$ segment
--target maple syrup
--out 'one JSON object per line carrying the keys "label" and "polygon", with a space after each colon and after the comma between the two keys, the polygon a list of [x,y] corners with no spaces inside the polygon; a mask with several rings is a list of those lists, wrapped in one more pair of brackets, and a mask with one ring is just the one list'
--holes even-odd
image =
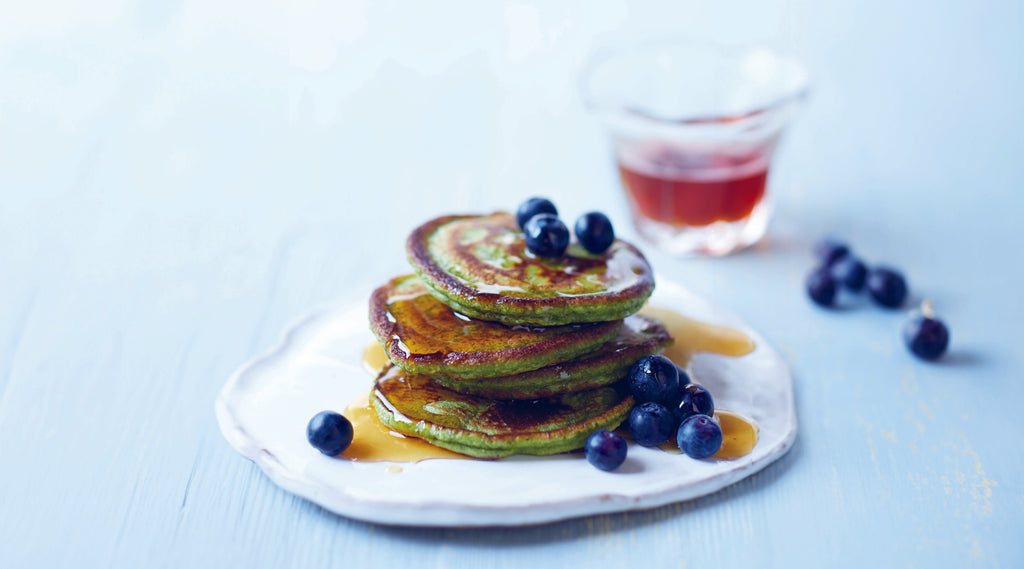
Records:
{"label": "maple syrup", "polygon": [[[759,429],[754,421],[734,412],[722,409],[716,409],[714,418],[721,428],[723,433],[723,440],[721,448],[710,458],[721,460],[730,460],[745,456],[751,452],[756,445],[759,433]],[[682,454],[682,451],[678,448],[676,439],[673,437],[657,447],[672,454]]]}
{"label": "maple syrup", "polygon": [[746,154],[715,153],[701,148],[683,148],[643,145],[637,148],[628,149],[620,156],[619,167],[621,178],[635,208],[646,218],[676,227],[702,227],[717,222],[737,222],[747,218],[764,197],[767,183],[770,148],[753,151]]}
{"label": "maple syrup", "polygon": [[[406,436],[391,430],[381,423],[369,400],[369,389],[347,407],[343,414],[352,423],[354,435],[352,443],[341,455],[357,462],[418,462],[422,460],[438,458],[472,458],[433,445],[421,439]],[[393,468],[388,472],[396,472]]]}
{"label": "maple syrup", "polygon": [[680,366],[685,366],[695,352],[708,352],[727,356],[738,357],[751,353],[757,347],[753,340],[741,331],[725,326],[707,323],[687,317],[671,309],[647,306],[640,310],[639,314],[658,320],[675,339],[675,344],[664,350],[664,355]]}
{"label": "maple syrup", "polygon": [[750,453],[756,445],[759,433],[757,425],[750,419],[728,410],[715,410],[715,418],[722,429],[723,435],[722,447],[711,457],[715,459],[726,460],[739,458]]}
{"label": "maple syrup", "polygon": [[364,349],[362,357],[362,362],[364,369],[374,377],[378,375],[389,361],[386,353],[382,345],[375,341],[371,341]]}

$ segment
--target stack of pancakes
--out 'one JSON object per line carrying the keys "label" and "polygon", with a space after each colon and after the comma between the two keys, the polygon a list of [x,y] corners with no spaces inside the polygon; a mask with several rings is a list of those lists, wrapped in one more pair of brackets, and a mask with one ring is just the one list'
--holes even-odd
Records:
{"label": "stack of pancakes", "polygon": [[627,416],[634,403],[621,382],[636,359],[656,352],[673,341],[660,323],[635,314],[655,288],[651,268],[642,254],[631,245],[617,239],[606,252],[594,256],[574,243],[560,258],[542,258],[529,251],[512,215],[497,213],[486,216],[451,216],[435,219],[414,230],[407,241],[407,252],[416,273],[398,277],[374,291],[370,303],[371,328],[392,361],[377,378],[370,400],[382,423],[401,433],[419,437],[441,447],[477,457],[500,457],[516,453],[545,455],[581,448],[588,435],[598,429],[615,429]]}

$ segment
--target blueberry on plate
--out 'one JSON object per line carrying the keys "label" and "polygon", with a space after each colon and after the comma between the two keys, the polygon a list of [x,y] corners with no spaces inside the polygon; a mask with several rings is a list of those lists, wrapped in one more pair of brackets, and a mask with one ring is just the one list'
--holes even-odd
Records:
{"label": "blueberry on plate", "polygon": [[688,373],[683,367],[676,364],[676,366],[678,377],[678,382],[680,390],[676,399],[677,401],[681,397],[683,388],[688,385],[692,383],[690,377]]}
{"label": "blueberry on plate", "polygon": [[827,268],[843,257],[850,253],[849,247],[841,241],[833,237],[828,237],[818,242],[814,247],[814,254],[818,261],[819,268]]}
{"label": "blueberry on plate", "polygon": [[703,386],[693,383],[684,385],[681,389],[682,395],[679,403],[675,411],[676,419],[679,423],[693,415],[701,414],[711,416],[714,412],[714,403],[711,394]]}
{"label": "blueberry on plate", "polygon": [[812,272],[807,278],[805,282],[806,291],[811,300],[822,307],[830,307],[834,304],[837,290],[836,284],[835,280],[827,269],[820,269]]}
{"label": "blueberry on plate", "polygon": [[518,208],[516,214],[516,220],[520,229],[524,229],[527,221],[534,216],[542,213],[551,214],[557,216],[558,214],[557,209],[551,201],[545,198],[537,197],[532,197],[523,202]]}
{"label": "blueberry on plate", "polygon": [[628,384],[631,393],[638,404],[653,401],[667,405],[674,405],[679,393],[679,376],[677,367],[670,359],[662,355],[650,355],[642,358],[635,363],[630,370],[628,377]]}
{"label": "blueberry on plate", "polygon": [[557,257],[563,255],[569,243],[569,230],[556,215],[545,213],[532,216],[526,223],[524,228],[525,240],[528,248],[537,255],[544,257]]}
{"label": "blueberry on plate", "polygon": [[917,314],[907,321],[903,329],[903,338],[909,350],[917,357],[929,361],[936,360],[944,354],[948,346],[949,340],[949,331],[944,322],[934,317],[927,301],[922,314]]}
{"label": "blueberry on plate", "polygon": [[879,267],[870,270],[867,275],[866,286],[871,297],[877,304],[889,308],[899,308],[907,297],[908,288],[905,280],[901,273],[893,269],[885,267]]}
{"label": "blueberry on plate", "polygon": [[349,420],[339,413],[331,411],[322,411],[314,416],[307,425],[307,438],[311,445],[324,454],[330,456],[335,456],[344,451],[351,443],[353,436],[353,427]]}
{"label": "blueberry on plate", "polygon": [[848,254],[836,261],[830,268],[830,272],[835,281],[851,292],[858,292],[862,290],[864,286],[867,274],[867,269],[865,264],[859,259],[851,254]]}
{"label": "blueberry on plate", "polygon": [[600,212],[587,212],[578,218],[574,227],[575,233],[581,246],[592,254],[600,254],[607,250],[613,242],[615,238],[613,227],[607,216]]}
{"label": "blueberry on plate", "polygon": [[628,428],[631,435],[638,444],[647,447],[657,446],[667,441],[677,429],[678,423],[669,409],[659,403],[653,402],[646,402],[633,408],[628,419]]}
{"label": "blueberry on plate", "polygon": [[699,414],[690,417],[683,421],[679,427],[677,434],[677,444],[681,451],[688,456],[698,459],[706,458],[716,453],[721,447],[723,440],[723,436],[721,428],[710,416]]}
{"label": "blueberry on plate", "polygon": [[687,384],[691,383],[689,375],[685,369],[685,368],[677,364],[676,363],[677,374],[678,372],[679,383],[681,387]]}
{"label": "blueberry on plate", "polygon": [[608,471],[614,470],[624,462],[627,452],[627,444],[621,436],[608,430],[600,430],[591,434],[587,439],[584,446],[585,457],[590,464],[601,470]]}

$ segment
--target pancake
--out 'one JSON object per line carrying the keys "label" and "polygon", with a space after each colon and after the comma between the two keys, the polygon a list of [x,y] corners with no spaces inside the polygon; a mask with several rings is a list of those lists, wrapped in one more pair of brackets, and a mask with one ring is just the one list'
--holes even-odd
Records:
{"label": "pancake", "polygon": [[576,243],[571,244],[564,255],[554,258],[538,257],[526,248],[525,240],[512,215],[500,212],[485,216],[446,216],[429,221],[412,232],[406,244],[409,260],[426,285],[445,303],[468,316],[510,324],[561,325],[572,323],[618,320],[636,312],[653,291],[654,279],[650,265],[639,250],[624,241],[615,240],[608,250],[599,255],[590,254]]}
{"label": "pancake", "polygon": [[530,399],[591,389],[616,382],[624,378],[633,364],[642,357],[653,354],[673,343],[672,337],[659,322],[639,315],[634,315],[626,318],[616,337],[596,350],[573,360],[514,375],[484,378],[433,378],[434,381],[454,391],[485,397],[503,399]]}
{"label": "pancake", "polygon": [[622,320],[605,322],[548,327],[519,325],[513,326],[470,318],[456,312],[433,296],[416,275],[409,275],[396,278],[373,292],[370,301],[371,328],[392,362],[408,371],[436,376],[469,378],[511,375],[566,361],[596,349],[614,338],[622,324]]}
{"label": "pancake", "polygon": [[437,446],[476,457],[495,458],[516,454],[548,455],[581,448],[589,434],[600,429],[614,429],[624,421],[633,406],[633,401],[621,384],[540,399],[511,401],[492,399],[457,393],[434,383],[422,375],[408,375],[399,367],[391,366],[379,377],[371,394],[371,401],[381,421],[390,428],[404,434],[421,438]]}

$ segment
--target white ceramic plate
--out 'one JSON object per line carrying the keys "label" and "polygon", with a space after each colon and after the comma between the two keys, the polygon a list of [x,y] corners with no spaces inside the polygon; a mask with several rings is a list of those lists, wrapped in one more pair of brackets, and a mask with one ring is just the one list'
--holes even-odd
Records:
{"label": "white ceramic plate", "polygon": [[278,485],[341,515],[376,523],[419,526],[507,526],[535,524],[588,515],[650,508],[706,495],[754,474],[784,454],[792,445],[797,431],[791,374],[779,354],[741,320],[662,278],[650,302],[698,319],[739,328],[755,339],[758,347],[752,354],[737,358],[698,353],[689,366],[697,380],[710,390],[718,407],[735,411],[755,420],[761,433],[753,453],[734,461],[698,460],[630,443],[627,460],[616,472],[603,472],[589,465],[580,452],[546,457],[516,456],[499,460],[430,460],[388,468],[393,463],[358,463],[322,455],[307,443],[304,432],[309,418],[323,409],[341,410],[369,387],[373,380],[361,366],[362,351],[370,340],[366,300],[324,307],[298,322],[272,352],[244,366],[229,379],[216,402],[216,413],[223,435],[240,453],[254,461]]}

